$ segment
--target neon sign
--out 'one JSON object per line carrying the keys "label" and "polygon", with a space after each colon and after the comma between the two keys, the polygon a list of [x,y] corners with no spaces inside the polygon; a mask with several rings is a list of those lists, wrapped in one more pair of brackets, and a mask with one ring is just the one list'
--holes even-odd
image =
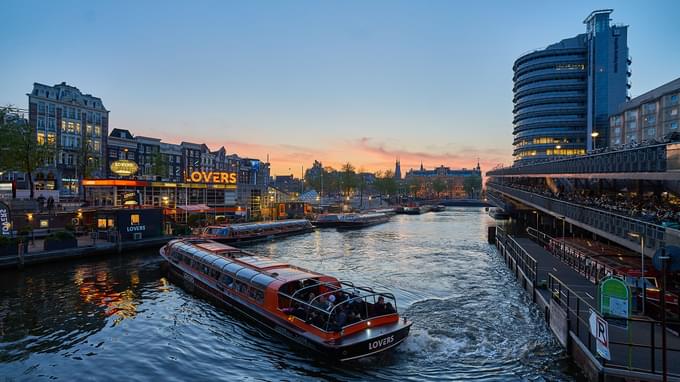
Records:
{"label": "neon sign", "polygon": [[187,179],[187,182],[200,183],[212,183],[233,184],[237,184],[237,174],[232,172],[215,172],[197,171],[193,171]]}

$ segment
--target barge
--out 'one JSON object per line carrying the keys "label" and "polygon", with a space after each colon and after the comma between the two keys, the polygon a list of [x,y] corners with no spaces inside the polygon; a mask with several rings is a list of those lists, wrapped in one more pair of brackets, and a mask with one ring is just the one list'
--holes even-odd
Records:
{"label": "barge", "polygon": [[273,239],[279,237],[289,236],[311,232],[314,228],[308,220],[304,219],[295,219],[291,220],[286,220],[270,222],[248,223],[209,226],[202,229],[199,236],[203,238],[213,240],[224,243],[246,243]]}
{"label": "barge", "polygon": [[376,291],[372,288],[357,286],[352,283],[281,262],[213,241],[200,239],[174,239],[160,249],[160,255],[168,262],[170,275],[181,281],[187,288],[205,295],[239,312],[292,342],[302,346],[323,357],[343,361],[348,361],[374,355],[394,348],[407,338],[412,322],[398,314],[396,300],[392,293]]}

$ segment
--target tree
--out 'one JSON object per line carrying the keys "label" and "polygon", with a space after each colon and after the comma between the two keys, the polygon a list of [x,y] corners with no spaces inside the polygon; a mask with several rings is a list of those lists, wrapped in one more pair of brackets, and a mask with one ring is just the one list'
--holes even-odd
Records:
{"label": "tree", "polygon": [[374,185],[379,194],[381,201],[383,195],[393,195],[397,192],[398,186],[397,181],[394,177],[394,173],[390,170],[388,170],[383,173],[381,170],[376,173],[376,179]]}
{"label": "tree", "polygon": [[446,190],[447,186],[445,182],[441,178],[437,177],[432,183],[432,188],[433,190],[436,194],[437,198],[440,198],[441,193]]}
{"label": "tree", "polygon": [[159,152],[155,152],[151,158],[151,169],[150,167],[151,174],[160,177],[166,177],[168,172],[168,162],[166,158],[163,154]]}
{"label": "tree", "polygon": [[348,162],[342,166],[341,171],[341,185],[342,189],[347,197],[351,194],[351,192],[355,187],[356,189],[357,179],[355,171],[355,167],[350,163]]}
{"label": "tree", "polygon": [[417,197],[419,192],[422,187],[422,179],[419,177],[411,177],[407,179],[407,186],[410,196],[411,194],[414,198]]}
{"label": "tree", "polygon": [[54,145],[57,143],[44,138],[40,142],[35,128],[21,118],[9,119],[10,107],[0,109],[0,171],[19,171],[25,173],[28,180],[30,192],[30,198],[34,199],[34,191],[33,174],[37,169],[46,165],[50,159],[54,159]]}
{"label": "tree", "polygon": [[482,186],[482,180],[481,176],[474,175],[476,176],[469,176],[464,178],[463,186],[464,190],[469,197],[474,197],[474,193],[480,193]]}
{"label": "tree", "polygon": [[98,154],[93,149],[90,144],[85,141],[83,141],[75,155],[76,166],[79,183],[79,195],[84,195],[83,179],[91,178],[95,170],[99,168],[99,159]]}

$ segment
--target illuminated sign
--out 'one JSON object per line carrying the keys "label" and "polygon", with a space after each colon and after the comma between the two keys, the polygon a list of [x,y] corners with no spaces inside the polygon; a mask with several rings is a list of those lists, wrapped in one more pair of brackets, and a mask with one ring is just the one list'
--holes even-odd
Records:
{"label": "illuminated sign", "polygon": [[189,178],[187,178],[187,182],[200,183],[211,183],[232,184],[236,184],[237,180],[237,173],[221,172],[215,172],[195,171],[190,174]]}
{"label": "illuminated sign", "polygon": [[10,209],[8,205],[0,201],[0,235],[5,236],[12,236],[12,227],[11,220]]}
{"label": "illuminated sign", "polygon": [[122,159],[124,160],[117,160],[111,163],[110,168],[112,172],[120,176],[129,176],[135,174],[139,169],[138,165],[134,161],[128,160]]}

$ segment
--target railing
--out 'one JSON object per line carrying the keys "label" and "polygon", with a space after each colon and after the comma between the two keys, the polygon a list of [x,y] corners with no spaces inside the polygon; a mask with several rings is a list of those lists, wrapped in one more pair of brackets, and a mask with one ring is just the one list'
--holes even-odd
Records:
{"label": "railing", "polygon": [[531,282],[535,287],[537,278],[537,261],[510,236],[509,237],[501,227],[496,227],[496,237],[499,242],[503,244],[506,252],[514,260],[517,265]]}
{"label": "railing", "polygon": [[574,174],[607,173],[646,172],[665,172],[668,168],[668,154],[667,144],[657,144],[634,148],[587,155],[564,159],[554,160],[504,168],[490,171],[486,173],[487,177],[538,174]]}
{"label": "railing", "polygon": [[[612,361],[599,360],[603,366],[614,369],[621,369],[639,372],[680,377],[680,366],[675,362],[669,367],[664,367],[664,352],[667,360],[674,360],[680,358],[680,348],[673,346],[662,347],[662,336],[667,335],[661,322],[644,318],[631,318],[627,319],[616,319],[621,324],[625,324],[626,329],[610,324],[609,329],[609,346]],[[551,273],[548,273],[548,287],[554,301],[558,303],[567,313],[567,327],[580,341],[586,347],[593,357],[597,357],[596,340],[591,334],[589,320],[591,312],[598,311]],[[666,325],[680,325],[680,322],[667,321]]]}
{"label": "railing", "polygon": [[[370,287],[359,287],[350,282],[339,281],[337,282],[318,282],[295,291],[292,295],[280,291],[278,295],[288,300],[288,306],[283,308],[293,315],[325,331],[340,331],[346,327],[356,323],[370,320],[379,316],[375,311],[378,298],[389,299],[385,306],[389,306],[393,309],[385,314],[397,314],[396,299],[392,293],[384,292],[376,292]],[[332,303],[325,309],[316,304],[322,299],[336,294],[346,295],[346,299]],[[339,325],[337,321],[338,315],[341,310],[346,310],[346,314],[353,312],[357,314],[357,320]],[[309,301],[297,296],[301,291],[303,296],[305,290],[311,290],[320,287],[328,288],[327,292],[317,294]],[[294,308],[292,302],[296,303]],[[371,297],[373,301],[369,301]]]}
{"label": "railing", "polygon": [[565,243],[560,239],[553,238],[545,233],[538,231],[534,228],[529,227],[527,230],[528,235],[540,244],[556,257],[593,283],[598,284],[599,280],[609,275],[616,274],[616,270],[612,267],[599,261],[588,255],[583,251],[570,245]]}
{"label": "railing", "polygon": [[552,198],[493,182],[486,182],[489,188],[529,203],[550,213],[563,216],[591,227],[638,245],[636,239],[628,235],[629,232],[636,232],[645,237],[646,248],[655,249],[665,240],[665,227],[618,214]]}

